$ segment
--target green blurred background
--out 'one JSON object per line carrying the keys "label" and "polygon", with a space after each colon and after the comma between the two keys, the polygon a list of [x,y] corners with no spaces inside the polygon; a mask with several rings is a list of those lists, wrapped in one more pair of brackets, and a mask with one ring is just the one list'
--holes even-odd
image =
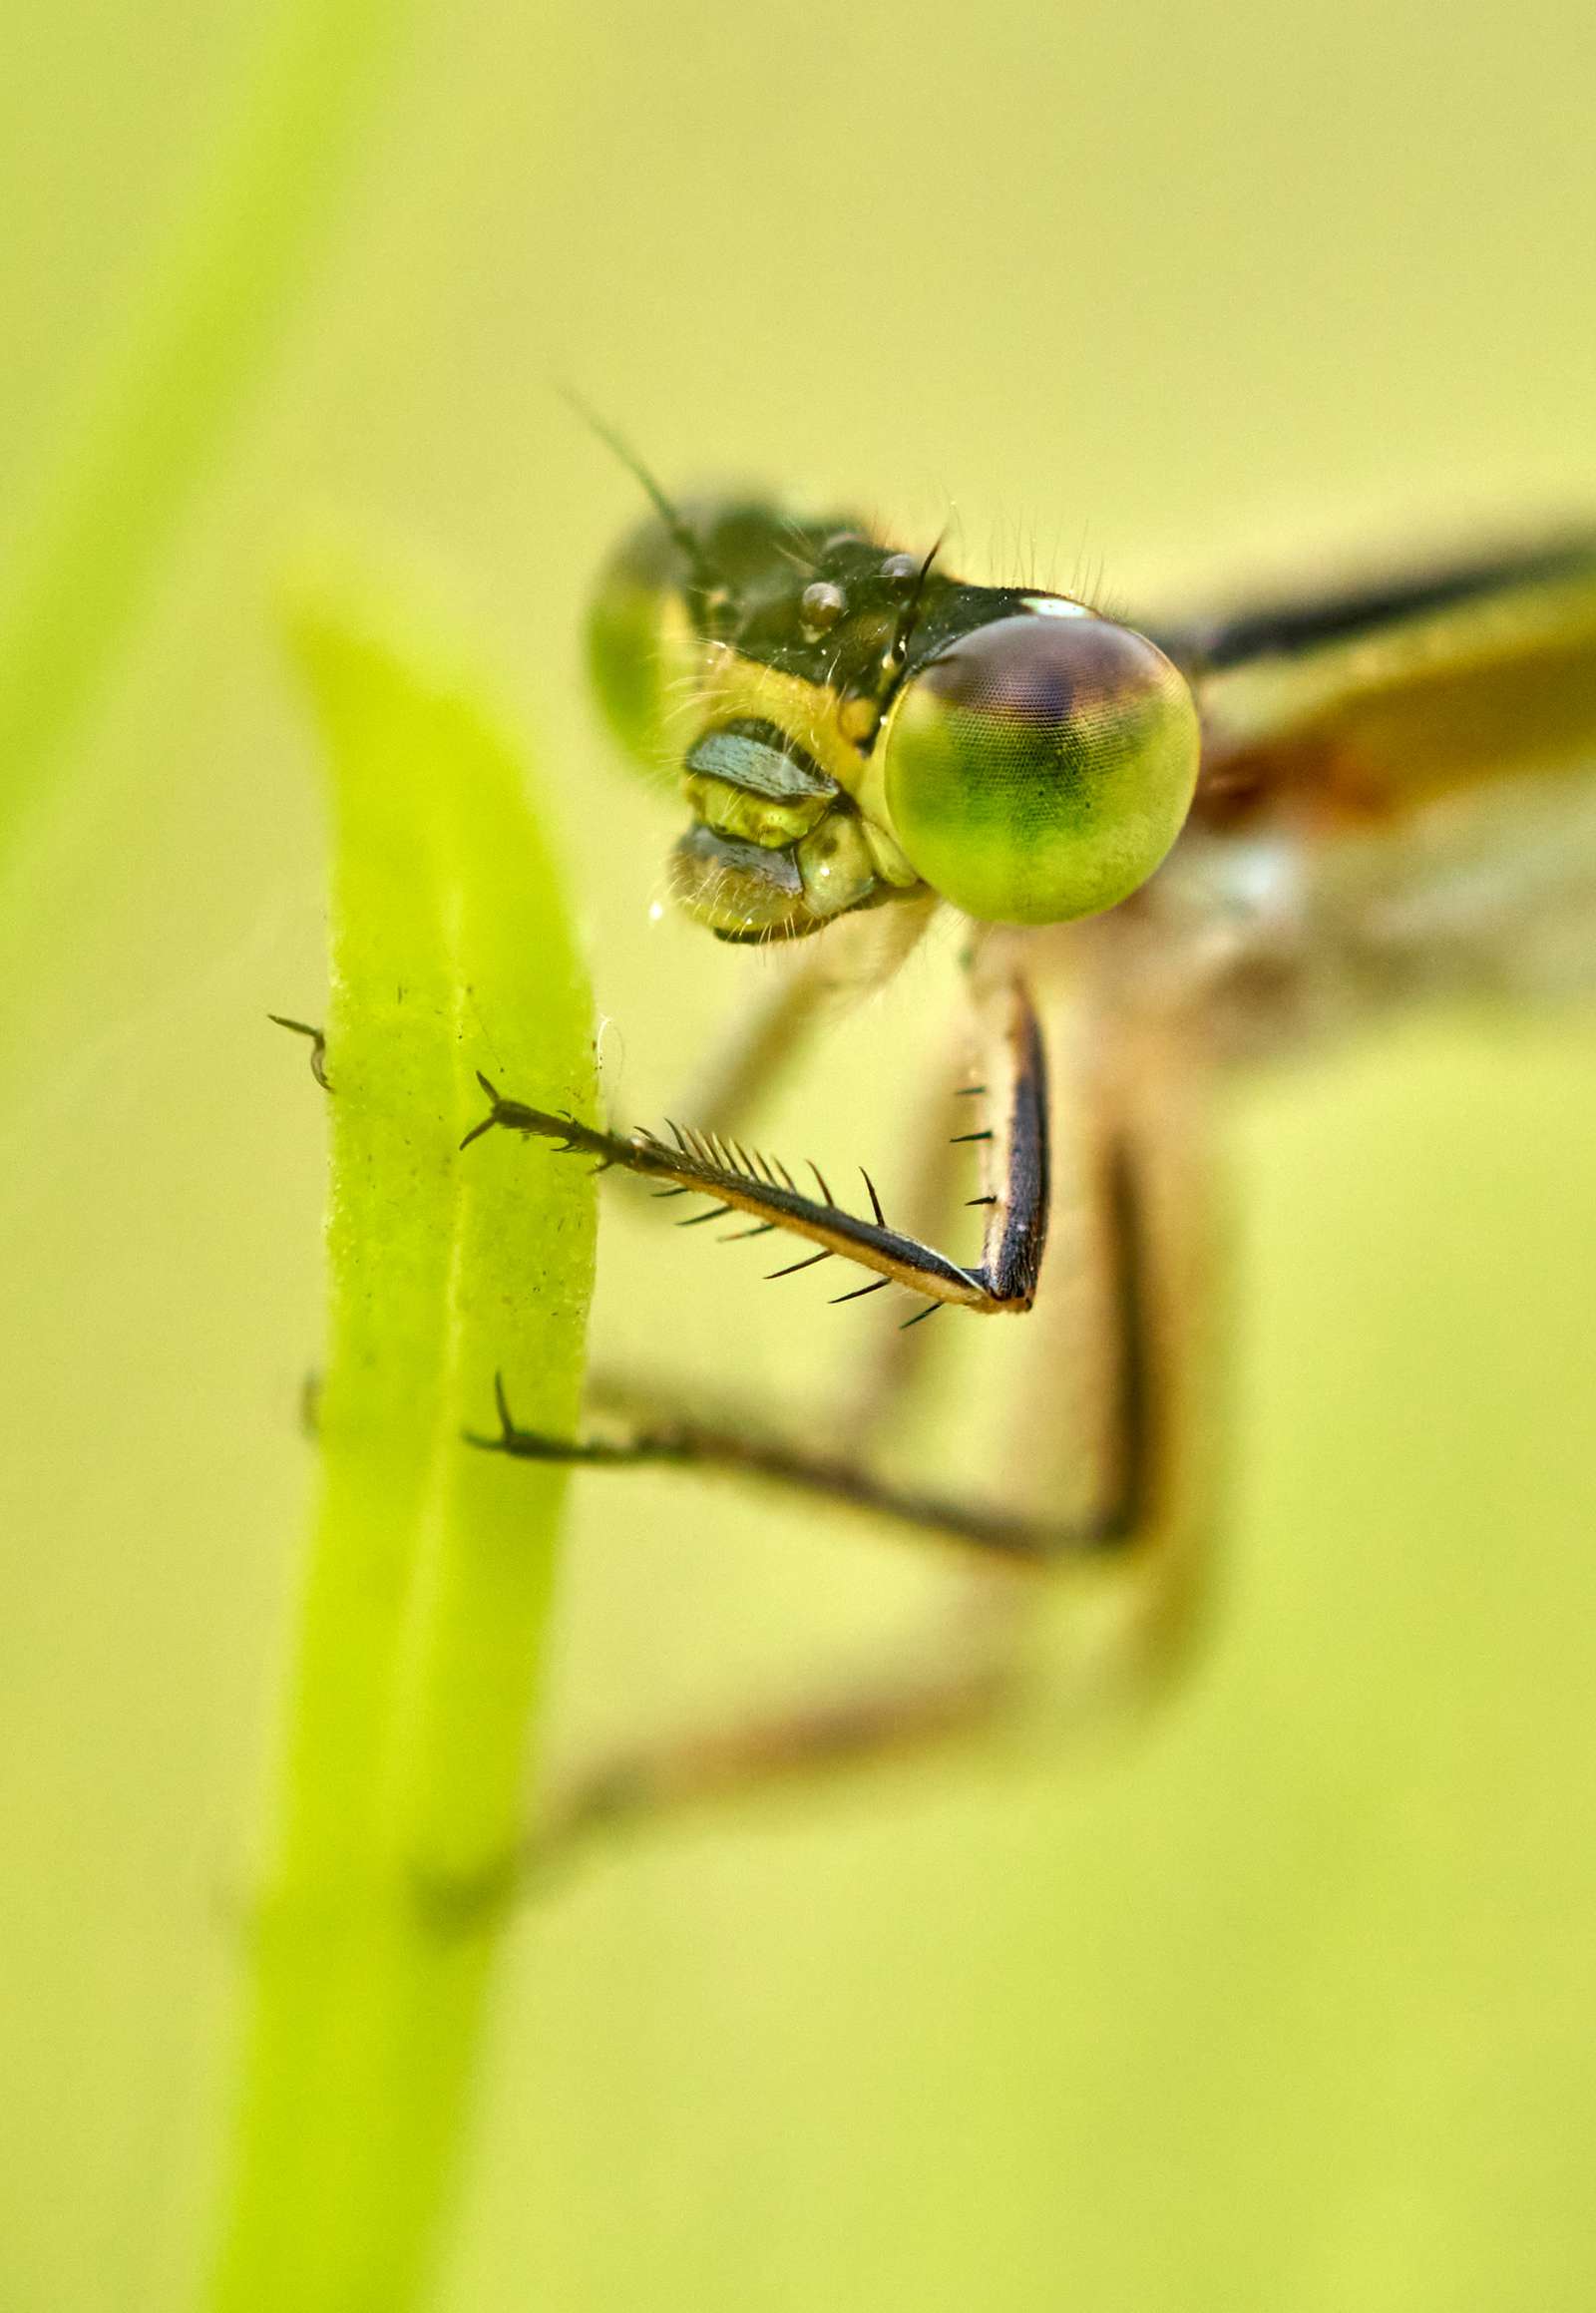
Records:
{"label": "green blurred background", "polygon": [[[218,2126],[220,2029],[247,1908],[247,1847],[276,1642],[311,1476],[295,1401],[320,1338],[321,1113],[302,1056],[262,1015],[321,1011],[323,835],[314,750],[271,625],[275,574],[329,514],[453,573],[527,716],[594,964],[608,1090],[628,1116],[655,1114],[750,967],[650,908],[676,819],[606,755],[579,678],[583,588],[636,494],[554,394],[573,379],[673,479],[728,475],[904,511],[1064,583],[1085,559],[1130,602],[1405,538],[1596,505],[1596,181],[1588,104],[1596,36],[1585,0],[1251,9],[862,7],[531,10],[472,0],[405,13],[330,6],[311,91],[356,93],[323,179],[284,138],[278,194],[306,216],[188,494],[173,452],[148,566],[5,891],[0,933],[5,1448],[0,1458],[0,2305],[16,2313],[184,2304]],[[1211,1637],[1186,1686],[1138,1733],[1004,1775],[911,1774],[699,1820],[600,1859],[513,1937],[470,2175],[438,2302],[452,2312],[937,2308],[1587,2308],[1596,2289],[1588,2152],[1596,2124],[1596,1475],[1590,1455],[1596,1037],[1589,1022],[1452,1015],[1249,1089],[1232,1109],[1232,1502]],[[267,17],[207,0],[18,2],[0,66],[0,551],[26,569],[27,525],[107,438],[93,383],[227,180],[212,160],[262,79]],[[576,1487],[554,1748],[776,1685],[855,1652],[937,1578],[849,1523],[680,1482],[598,1478]],[[733,1363],[801,1403],[874,1321],[797,1282],[767,1297],[751,1251],[716,1253],[615,1212],[603,1243],[598,1345],[712,1374]],[[784,1112],[820,1161],[867,1158],[890,1195],[904,1062],[947,992],[935,963],[863,1012]],[[251,316],[271,219],[231,285]]]}

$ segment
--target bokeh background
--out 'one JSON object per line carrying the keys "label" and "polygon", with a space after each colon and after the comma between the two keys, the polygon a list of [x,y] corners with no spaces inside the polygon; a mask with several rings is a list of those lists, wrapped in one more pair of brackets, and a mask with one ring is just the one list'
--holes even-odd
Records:
{"label": "bokeh background", "polygon": [[[0,2302],[12,2313],[183,2305],[206,2198],[269,1681],[311,1475],[295,1404],[320,1337],[321,1118],[302,1057],[262,1016],[321,1009],[323,833],[314,749],[272,626],[275,574],[328,516],[452,576],[530,728],[593,962],[609,1095],[631,1116],[657,1113],[748,967],[649,908],[676,819],[608,756],[581,686],[583,588],[636,493],[556,397],[572,379],[673,480],[723,474],[904,512],[1065,583],[1085,559],[1121,599],[1170,598],[1342,552],[1596,506],[1596,184],[1588,120],[1596,35],[1584,0],[1205,8],[759,5],[242,9],[212,0],[82,0],[9,10],[0,75],[0,565],[28,575],[36,527],[114,441],[116,392],[183,249],[237,193],[228,158],[273,90],[272,42],[320,32],[253,235],[221,255],[225,293],[141,437],[149,549],[82,591],[84,683],[6,881],[0,925],[0,1317],[7,1442],[0,1456]],[[1231,1506],[1209,1640],[1184,1686],[1146,1726],[1002,1775],[908,1774],[702,1819],[604,1857],[518,1926],[506,1963],[472,2162],[437,2301],[452,2312],[943,2308],[1585,2309],[1596,2287],[1588,2156],[1596,2120],[1595,1464],[1596,1029],[1578,1013],[1537,1021],[1454,1012],[1246,1088],[1229,1111]],[[554,1746],[805,1678],[920,1598],[932,1575],[848,1523],[681,1481],[591,1478],[575,1487]],[[735,1363],[800,1408],[873,1320],[723,1254],[615,1214],[603,1240],[598,1343],[707,1373]],[[784,1111],[821,1161],[866,1159],[890,1191],[907,1061],[947,995],[935,957],[852,1022]]]}

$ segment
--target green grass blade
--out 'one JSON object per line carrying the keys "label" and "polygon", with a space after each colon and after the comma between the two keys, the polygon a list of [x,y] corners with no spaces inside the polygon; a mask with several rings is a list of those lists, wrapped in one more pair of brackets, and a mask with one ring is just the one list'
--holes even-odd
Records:
{"label": "green grass blade", "polygon": [[282,0],[247,59],[239,111],[196,185],[180,234],[153,261],[85,413],[48,474],[0,590],[0,873],[22,828],[60,770],[64,745],[90,706],[142,602],[150,576],[292,302],[331,210],[372,81],[410,11],[395,0]]}
{"label": "green grass blade", "polygon": [[298,1624],[274,1831],[265,1865],[232,2193],[212,2302],[218,2313],[403,2311],[417,2300],[454,2164],[502,1906],[451,1908],[448,1895],[499,1880],[522,1839],[529,1731],[536,1703],[563,1475],[472,1452],[459,1432],[492,1421],[492,1371],[502,1365],[527,1419],[563,1432],[575,1426],[594,1252],[594,1189],[585,1169],[496,1133],[461,1154],[455,1144],[484,1110],[473,1069],[586,1115],[594,1109],[592,1009],[550,863],[523,802],[518,757],[439,646],[362,589],[343,586],[300,617],[297,634],[331,755],[336,824],[328,1071],[331,1080],[330,1339],[321,1410],[323,1473]]}

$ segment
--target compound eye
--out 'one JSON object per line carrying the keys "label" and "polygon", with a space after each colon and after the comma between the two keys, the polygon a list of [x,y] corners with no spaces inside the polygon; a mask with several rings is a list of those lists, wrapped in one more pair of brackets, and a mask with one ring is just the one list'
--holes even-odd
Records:
{"label": "compound eye", "polygon": [[1110,908],[1145,882],[1169,851],[1189,811],[1198,769],[1199,727],[1191,692],[1177,668],[1145,637],[1058,599],[1041,596],[1036,609],[995,619],[953,642],[907,679],[890,714],[883,741],[886,802],[894,834],[915,871],[944,898],[978,920],[1026,925],[1065,922]]}
{"label": "compound eye", "polygon": [[670,743],[672,713],[684,680],[697,669],[702,651],[681,603],[681,556],[665,525],[652,519],[633,530],[603,567],[590,607],[587,634],[589,672],[597,699],[613,735],[632,760],[658,777],[674,778],[677,768]]}

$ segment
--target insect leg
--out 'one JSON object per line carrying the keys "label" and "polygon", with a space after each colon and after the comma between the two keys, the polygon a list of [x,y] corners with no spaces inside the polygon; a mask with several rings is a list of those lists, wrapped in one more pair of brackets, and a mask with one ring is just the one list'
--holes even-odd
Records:
{"label": "insect leg", "polygon": [[468,1433],[467,1443],[528,1460],[614,1466],[660,1463],[758,1478],[813,1497],[821,1497],[996,1558],[1035,1567],[1066,1551],[1091,1552],[1121,1539],[1112,1521],[1087,1521],[1066,1529],[978,1501],[893,1485],[856,1458],[829,1455],[774,1434],[750,1410],[729,1405],[708,1410],[610,1384],[600,1409],[608,1418],[603,1431],[568,1441],[521,1428],[516,1422],[501,1378],[496,1387],[497,1433]]}
{"label": "insect leg", "polygon": [[[1203,1399],[1210,1370],[1201,1336],[1207,1281],[1201,1075],[1178,1036],[1153,1049],[1106,1022],[1083,1062],[1070,1055],[1069,1112],[1079,1123],[1080,1162],[1067,1218],[1069,1268],[1089,1280],[1057,1276],[1035,1314],[1034,1388],[1013,1393],[1014,1443],[987,1464],[1005,1500],[892,1486],[857,1459],[774,1437],[747,1411],[686,1405],[661,1391],[610,1385],[599,1405],[614,1427],[573,1446],[520,1431],[501,1397],[501,1435],[479,1441],[514,1454],[615,1464],[651,1460],[753,1478],[851,1507],[955,1546],[958,1580],[948,1620],[861,1683],[667,1740],[643,1738],[577,1772],[547,1799],[534,1853],[557,1858],[587,1835],[637,1824],[684,1806],[1036,1724],[1049,1729],[1107,1689],[1140,1695],[1166,1669],[1185,1630],[1208,1497]],[[1062,1370],[1091,1364],[1101,1400],[1066,1514],[1057,1509],[1067,1426],[1058,1417]],[[1044,1498],[1026,1506],[1027,1477]]]}
{"label": "insect leg", "polygon": [[770,1712],[611,1752],[551,1790],[521,1867],[525,1873],[566,1861],[593,1837],[639,1828],[678,1811],[781,1786],[808,1786],[824,1776],[969,1743],[984,1731],[1000,1732],[1012,1717],[1020,1692],[1022,1660],[1012,1641],[1016,1600],[992,1579],[970,1587],[951,1616],[926,1631],[919,1646],[868,1679]]}
{"label": "insect leg", "polygon": [[602,1430],[571,1441],[524,1429],[516,1422],[502,1376],[496,1381],[497,1434],[470,1434],[469,1443],[516,1458],[599,1465],[662,1463],[752,1477],[871,1513],[877,1518],[961,1545],[986,1558],[1032,1568],[1121,1546],[1137,1531],[1149,1505],[1156,1421],[1152,1404],[1150,1318],[1138,1181],[1132,1151],[1116,1140],[1104,1174],[1101,1228],[1113,1259],[1112,1306],[1115,1441],[1099,1500],[1080,1514],[1062,1518],[973,1497],[898,1484],[879,1477],[859,1455],[828,1453],[776,1434],[749,1408],[685,1403],[658,1391],[610,1382],[598,1408],[607,1419]]}
{"label": "insect leg", "polygon": [[977,1268],[964,1268],[936,1249],[890,1228],[867,1178],[873,1213],[868,1220],[838,1207],[818,1172],[819,1200],[802,1194],[785,1168],[751,1156],[715,1135],[670,1127],[671,1141],[641,1129],[626,1139],[504,1097],[485,1076],[480,1078],[492,1106],[463,1147],[495,1127],[554,1140],[565,1153],[582,1153],[663,1184],[699,1192],[722,1209],[739,1211],[806,1239],[826,1254],[840,1255],[876,1273],[882,1284],[897,1282],[940,1302],[956,1303],[984,1313],[1026,1311],[1034,1298],[1044,1245],[1047,1210],[1046,1067],[1035,1012],[1022,982],[1014,976],[989,992],[984,1005],[991,1035],[989,1122],[960,1137],[987,1147],[991,1193],[983,1260]]}

